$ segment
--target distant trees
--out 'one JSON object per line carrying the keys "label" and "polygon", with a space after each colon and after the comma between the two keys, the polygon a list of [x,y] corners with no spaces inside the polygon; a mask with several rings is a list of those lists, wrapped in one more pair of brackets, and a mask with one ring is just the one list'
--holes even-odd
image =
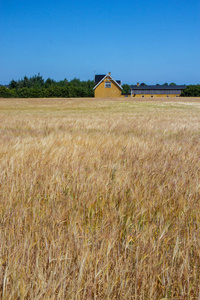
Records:
{"label": "distant trees", "polygon": [[126,84],[123,84],[122,87],[122,93],[126,93],[126,94],[130,92],[130,85]]}
{"label": "distant trees", "polygon": [[18,87],[18,85],[17,81],[13,80],[12,79],[9,85],[9,86],[10,89],[14,89]]}
{"label": "distant trees", "polygon": [[46,88],[47,88],[56,84],[56,81],[50,78],[49,78],[45,81],[44,86]]}
{"label": "distant trees", "polygon": [[[169,86],[167,85],[171,86],[175,86],[177,85],[173,82],[169,84],[167,82],[161,85],[161,86]],[[159,85],[157,82],[156,86],[160,86],[160,83]]]}
{"label": "distant trees", "polygon": [[39,72],[38,75],[34,75],[34,76],[29,78],[26,76],[25,75],[23,79],[17,81],[13,80],[12,79],[9,85],[10,90],[11,89],[16,88],[14,89],[27,88],[40,88],[44,86],[44,80],[40,74]]}
{"label": "distant trees", "polygon": [[17,97],[24,98],[42,98],[49,97],[47,98],[54,97],[93,97],[94,93],[93,89],[95,85],[94,81],[89,80],[87,81],[82,81],[76,77],[69,82],[65,77],[65,79],[57,82],[49,77],[46,82],[38,72],[38,75],[35,75],[29,78],[25,75],[24,78],[17,81],[13,79],[9,84],[8,89],[4,86],[0,86],[0,97],[6,97],[13,98]]}
{"label": "distant trees", "polygon": [[200,84],[196,84],[198,85],[189,85],[183,90],[182,91],[180,96],[187,97],[200,97]]}
{"label": "distant trees", "polygon": [[0,97],[7,98],[12,97],[10,92],[9,89],[4,86],[0,86]]}

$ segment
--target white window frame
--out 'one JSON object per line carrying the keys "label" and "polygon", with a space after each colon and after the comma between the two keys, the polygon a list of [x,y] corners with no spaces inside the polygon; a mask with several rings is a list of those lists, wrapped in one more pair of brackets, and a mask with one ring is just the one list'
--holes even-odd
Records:
{"label": "white window frame", "polygon": [[111,82],[107,81],[105,81],[105,88],[111,88]]}

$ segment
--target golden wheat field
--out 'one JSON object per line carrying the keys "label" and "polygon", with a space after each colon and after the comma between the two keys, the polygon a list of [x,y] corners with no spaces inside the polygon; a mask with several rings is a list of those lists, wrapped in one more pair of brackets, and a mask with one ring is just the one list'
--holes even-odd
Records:
{"label": "golden wheat field", "polygon": [[162,98],[158,100],[147,99],[143,100],[75,99],[0,99],[0,299],[7,299],[137,299],[200,299],[200,98]]}

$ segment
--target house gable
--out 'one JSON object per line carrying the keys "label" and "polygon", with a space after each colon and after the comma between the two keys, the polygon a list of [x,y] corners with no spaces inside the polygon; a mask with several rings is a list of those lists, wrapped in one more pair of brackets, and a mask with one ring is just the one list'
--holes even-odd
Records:
{"label": "house gable", "polygon": [[[118,80],[116,82],[111,76],[109,72],[107,75],[97,75],[95,76],[95,80],[99,80],[97,79],[101,78],[94,88],[93,87],[94,91],[104,80],[111,80],[109,81],[113,82],[118,86],[121,91],[122,89],[122,88],[120,84],[118,84],[122,82]],[[98,76],[100,77],[97,77]],[[102,77],[103,76],[105,77]],[[96,81],[95,82],[96,84]]]}
{"label": "house gable", "polygon": [[95,82],[96,84],[94,88],[95,97],[99,98],[120,97],[122,88],[121,85],[121,81],[117,81],[113,79],[110,73],[106,74],[108,75],[96,75],[95,78]]}

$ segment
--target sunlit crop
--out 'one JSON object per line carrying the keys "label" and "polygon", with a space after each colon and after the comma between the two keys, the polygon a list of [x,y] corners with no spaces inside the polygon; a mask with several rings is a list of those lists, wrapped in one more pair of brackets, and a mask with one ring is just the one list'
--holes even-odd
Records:
{"label": "sunlit crop", "polygon": [[180,98],[134,100],[114,99],[0,99],[0,299],[191,299],[199,299],[200,295],[200,99]]}

